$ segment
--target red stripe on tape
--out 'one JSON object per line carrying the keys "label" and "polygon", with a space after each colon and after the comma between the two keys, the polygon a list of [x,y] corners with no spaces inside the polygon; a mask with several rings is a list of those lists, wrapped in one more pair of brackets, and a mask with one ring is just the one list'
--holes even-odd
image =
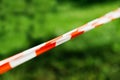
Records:
{"label": "red stripe on tape", "polygon": [[63,36],[60,36],[47,42],[45,43],[47,44],[42,47],[36,50],[36,54],[37,56],[53,48],[56,46],[56,41],[62,37]]}
{"label": "red stripe on tape", "polygon": [[9,63],[6,63],[1,66],[0,67],[0,74],[2,74],[10,70],[11,69],[12,69]]}
{"label": "red stripe on tape", "polygon": [[84,33],[84,31],[77,31],[79,30],[76,31],[71,34],[71,38],[75,38],[75,37]]}
{"label": "red stripe on tape", "polygon": [[48,42],[46,45],[36,50],[36,54],[37,56],[51,49],[55,47],[56,43],[57,42],[50,43],[52,42]]}

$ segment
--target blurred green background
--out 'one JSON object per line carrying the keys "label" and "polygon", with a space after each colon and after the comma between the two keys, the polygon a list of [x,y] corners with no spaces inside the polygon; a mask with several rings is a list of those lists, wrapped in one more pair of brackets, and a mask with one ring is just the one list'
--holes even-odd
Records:
{"label": "blurred green background", "polygon": [[[75,28],[84,24],[94,19],[103,15],[108,12],[118,8],[119,6],[120,8],[120,0],[0,0],[0,60],[4,59],[25,50],[44,42],[56,37]],[[120,78],[120,19],[117,19],[98,28],[84,34],[56,48],[51,50],[40,56],[31,60],[8,72],[0,76],[0,80],[119,80]]]}

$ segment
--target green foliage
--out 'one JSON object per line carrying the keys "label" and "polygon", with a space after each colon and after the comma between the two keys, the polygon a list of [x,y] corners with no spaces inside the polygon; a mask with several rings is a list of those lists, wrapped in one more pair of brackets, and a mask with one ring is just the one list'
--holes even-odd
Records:
{"label": "green foliage", "polygon": [[111,2],[120,1],[118,0],[57,0],[58,2],[64,4],[65,3],[69,3],[79,6],[88,6],[92,5],[96,3],[102,3]]}
{"label": "green foliage", "polygon": [[[47,14],[54,10],[54,5],[56,4],[54,0],[51,0],[49,3],[48,0],[29,0],[31,1],[25,0],[15,0],[13,1],[9,0],[5,0],[0,3],[0,29],[1,27],[0,32],[1,37],[0,39],[0,43],[2,47],[0,50],[1,54],[6,54],[10,52],[21,48],[23,50],[24,48],[28,48],[32,42],[30,42],[32,39],[37,38],[42,36],[42,34],[40,32],[41,27],[44,30],[46,18]],[[7,49],[6,51],[4,50],[5,48]],[[23,46],[25,47],[22,47]]]}
{"label": "green foliage", "polygon": [[[120,67],[119,63],[120,61],[120,35],[119,37],[120,31],[120,26],[119,28],[120,19],[114,21],[104,25],[99,28],[96,29],[82,35],[81,36],[58,47],[22,65],[1,76],[0,77],[1,80],[55,80],[118,80],[120,75]],[[108,3],[102,4],[95,4],[92,6],[83,8],[74,6],[69,3],[67,4],[60,5],[60,3],[55,0],[15,0],[13,1],[9,0],[5,0],[1,2],[0,3],[0,46],[1,44],[0,53],[0,57],[1,61],[4,58],[17,53],[46,41],[47,41],[62,34],[71,30],[78,26],[82,25],[92,20],[105,14],[106,13],[119,7],[119,2]]]}

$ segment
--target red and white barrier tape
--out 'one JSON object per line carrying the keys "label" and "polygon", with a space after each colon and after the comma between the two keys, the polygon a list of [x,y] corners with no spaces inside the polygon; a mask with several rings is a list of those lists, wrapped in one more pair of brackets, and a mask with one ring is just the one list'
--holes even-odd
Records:
{"label": "red and white barrier tape", "polygon": [[103,16],[88,23],[69,32],[64,34],[63,35],[49,41],[44,43],[32,48],[20,53],[19,53],[16,55],[1,61],[0,62],[0,74],[2,74],[10,70],[23,63],[43,53],[63,43],[71,39],[76,37],[77,36],[82,34],[90,30],[95,28],[96,27],[109,22],[115,19],[120,18],[120,8],[118,8],[118,9],[107,14]]}

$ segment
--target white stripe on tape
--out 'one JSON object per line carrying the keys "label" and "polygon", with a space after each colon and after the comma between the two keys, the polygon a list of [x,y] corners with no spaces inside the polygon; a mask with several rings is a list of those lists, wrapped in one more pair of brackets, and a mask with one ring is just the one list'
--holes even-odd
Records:
{"label": "white stripe on tape", "polygon": [[103,18],[100,18],[98,23],[100,24],[104,24],[109,22],[112,21],[111,19],[106,17],[101,17]]}
{"label": "white stripe on tape", "polygon": [[34,52],[32,53],[27,53],[22,56],[19,57],[15,59],[10,62],[11,67],[13,68],[29,60],[35,57],[36,57],[36,53]]}
{"label": "white stripe on tape", "polygon": [[64,35],[59,39],[56,41],[56,46],[57,46],[71,39],[71,35],[65,35],[67,34]]}
{"label": "white stripe on tape", "polygon": [[84,25],[78,29],[79,32],[83,31],[86,32],[94,28],[96,28],[92,25],[87,24],[85,25]]}

